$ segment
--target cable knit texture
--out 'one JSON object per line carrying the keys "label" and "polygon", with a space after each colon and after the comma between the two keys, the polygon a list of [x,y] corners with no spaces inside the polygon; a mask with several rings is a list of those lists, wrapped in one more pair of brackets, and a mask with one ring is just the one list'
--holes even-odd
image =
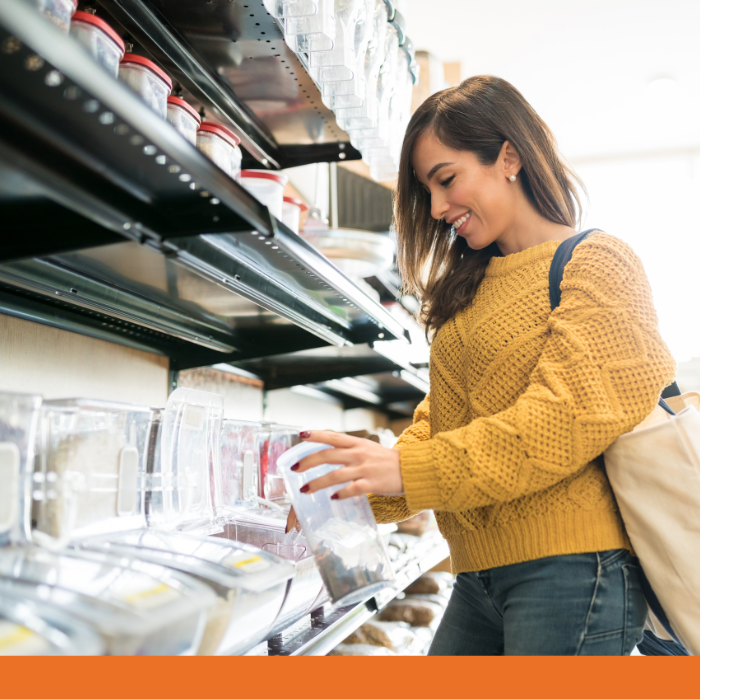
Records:
{"label": "cable knit texture", "polygon": [[491,259],[473,303],[439,329],[431,348],[431,393],[416,409],[413,425],[398,439],[405,497],[369,496],[378,522],[398,522],[426,509],[434,509],[440,530],[450,545],[453,573],[481,570],[548,556],[626,548],[632,551],[604,471],[595,460],[618,436],[635,428],[655,407],[662,389],[675,379],[675,363],[659,334],[650,288],[640,260],[624,242],[599,232],[578,245],[563,274],[561,305],[551,314],[548,293],[548,271],[559,242],[548,242],[512,255]]}

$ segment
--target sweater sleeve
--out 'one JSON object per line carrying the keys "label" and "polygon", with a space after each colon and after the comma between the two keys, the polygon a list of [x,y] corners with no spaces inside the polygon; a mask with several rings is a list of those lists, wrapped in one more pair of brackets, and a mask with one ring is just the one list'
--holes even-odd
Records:
{"label": "sweater sleeve", "polygon": [[[407,504],[405,496],[391,497],[369,494],[368,498],[377,522],[382,523],[400,522],[416,515],[424,509],[411,510]],[[400,449],[405,445],[419,443],[430,439],[429,405],[429,394],[415,409],[413,424],[403,432],[396,443],[395,448]]]}
{"label": "sweater sleeve", "polygon": [[663,388],[675,379],[675,363],[659,334],[650,288],[640,261],[628,245],[606,234],[597,234],[579,245],[564,273],[561,305],[549,316],[547,341],[526,389],[512,406],[494,415],[476,419],[461,428],[436,434],[430,439],[403,445],[400,452],[406,502],[409,508],[459,511],[505,502],[548,488],[577,472],[601,453],[620,435],[631,430],[652,411]]}

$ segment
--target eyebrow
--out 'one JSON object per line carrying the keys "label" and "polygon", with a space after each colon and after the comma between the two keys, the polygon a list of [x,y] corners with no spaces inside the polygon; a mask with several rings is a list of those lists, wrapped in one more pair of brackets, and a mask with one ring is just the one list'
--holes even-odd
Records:
{"label": "eyebrow", "polygon": [[429,181],[438,170],[444,167],[449,165],[453,165],[453,163],[449,162],[443,162],[445,163],[440,163],[434,166],[429,172],[427,176],[427,180]]}

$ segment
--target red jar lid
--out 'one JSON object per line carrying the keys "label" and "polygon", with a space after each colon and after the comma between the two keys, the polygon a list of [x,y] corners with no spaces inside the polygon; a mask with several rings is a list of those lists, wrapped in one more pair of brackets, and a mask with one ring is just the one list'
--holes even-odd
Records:
{"label": "red jar lid", "polygon": [[119,47],[121,51],[124,55],[125,48],[125,44],[122,38],[114,31],[110,25],[100,18],[87,12],[78,11],[73,14],[71,21],[79,21],[88,23],[104,31]]}
{"label": "red jar lid", "polygon": [[309,207],[306,203],[299,199],[286,196],[284,196],[283,199],[284,202],[296,205],[300,208],[301,212],[308,211]]}
{"label": "red jar lid", "polygon": [[188,103],[183,99],[179,97],[175,96],[169,96],[167,99],[168,104],[173,104],[187,111],[189,115],[195,119],[198,124],[201,122],[199,113]]}
{"label": "red jar lid", "polygon": [[281,185],[284,186],[288,180],[288,176],[271,171],[245,170],[240,170],[240,177],[266,179],[274,180]]}
{"label": "red jar lid", "polygon": [[172,89],[172,80],[162,69],[149,59],[139,55],[128,53],[123,56],[120,62],[121,64],[128,63],[132,63],[141,65],[149,69],[165,82],[170,90]]}
{"label": "red jar lid", "polygon": [[234,146],[238,146],[241,140],[232,131],[220,124],[211,122],[207,122],[203,121],[199,127],[198,131],[204,131],[216,134],[221,136]]}

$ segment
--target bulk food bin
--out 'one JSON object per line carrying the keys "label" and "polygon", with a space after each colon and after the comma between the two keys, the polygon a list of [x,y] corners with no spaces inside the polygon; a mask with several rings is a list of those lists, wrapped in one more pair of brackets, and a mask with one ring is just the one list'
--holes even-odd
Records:
{"label": "bulk food bin", "polygon": [[116,78],[118,74],[119,64],[125,52],[125,45],[123,40],[105,21],[93,14],[78,11],[73,15],[70,27],[70,34],[94,59],[94,60]]}
{"label": "bulk food bin", "polygon": [[31,537],[38,543],[54,547],[63,546],[72,539],[99,533],[145,527],[144,500],[149,442],[156,427],[155,410],[142,406],[84,399],[67,399],[42,402],[38,448],[39,458],[32,479]]}
{"label": "bulk food bin", "polygon": [[31,477],[34,467],[34,446],[36,442],[41,412],[42,396],[0,392],[0,486],[0,547],[11,542],[22,542],[30,539],[30,528]]}
{"label": "bulk food bin", "polygon": [[295,233],[299,233],[300,222],[301,214],[309,209],[308,205],[301,200],[294,198],[285,196],[283,197],[281,221]]}
{"label": "bulk food bin", "polygon": [[120,62],[118,78],[136,92],[149,107],[163,118],[167,117],[167,99],[172,89],[172,81],[164,71],[152,61],[142,56],[130,53],[126,53]]}
{"label": "bulk food bin", "polygon": [[104,640],[104,653],[112,655],[165,655],[194,654],[202,640],[207,618],[217,600],[210,588],[196,579],[165,567],[125,556],[110,555],[97,552],[70,550],[55,552],[36,546],[20,547],[10,546],[0,549],[0,599],[7,594],[20,594],[32,600],[43,600],[94,627]]}
{"label": "bulk food bin", "polygon": [[295,572],[291,563],[254,547],[216,538],[149,530],[89,539],[83,543],[82,547],[135,558],[169,567],[190,575],[211,587],[217,596],[217,603],[208,620],[197,654],[243,654],[266,638],[282,606],[288,582]]}
{"label": "bulk food bin", "polygon": [[274,217],[281,220],[283,207],[283,193],[289,177],[281,173],[264,170],[240,170],[239,182],[253,197],[266,206]]}
{"label": "bulk food bin", "polygon": [[167,100],[167,119],[175,128],[180,133],[193,145],[196,145],[197,131],[201,121],[200,116],[197,111],[182,98],[175,96],[169,96]]}
{"label": "bulk food bin", "polygon": [[0,590],[0,656],[38,656],[61,655],[89,656],[103,654],[104,642],[92,627],[65,612],[56,606],[35,598],[34,594],[28,595],[22,586],[16,591],[5,585]]}
{"label": "bulk food bin", "polygon": [[69,30],[72,16],[76,10],[78,4],[78,0],[26,0],[26,3],[36,8],[50,22],[67,33]]}
{"label": "bulk food bin", "polygon": [[340,500],[332,500],[331,496],[348,485],[347,483],[334,485],[311,494],[300,493],[300,489],[309,482],[339,468],[339,465],[322,464],[301,474],[290,470],[293,465],[313,453],[332,448],[324,444],[305,442],[297,445],[283,454],[278,461],[279,472],[282,473],[296,513],[311,549],[332,603],[343,606],[359,602],[392,585],[395,579],[384,543],[377,529],[373,513],[366,496],[362,495]]}
{"label": "bulk food bin", "polygon": [[239,146],[240,140],[232,131],[220,124],[203,121],[198,128],[196,146],[202,152],[231,177],[236,178],[239,173],[241,156]]}
{"label": "bulk food bin", "polygon": [[180,387],[172,392],[161,415],[153,458],[150,464],[146,490],[146,519],[148,526],[168,530],[210,531],[214,526],[215,509],[221,498],[220,439],[223,416],[223,396],[214,393]]}

